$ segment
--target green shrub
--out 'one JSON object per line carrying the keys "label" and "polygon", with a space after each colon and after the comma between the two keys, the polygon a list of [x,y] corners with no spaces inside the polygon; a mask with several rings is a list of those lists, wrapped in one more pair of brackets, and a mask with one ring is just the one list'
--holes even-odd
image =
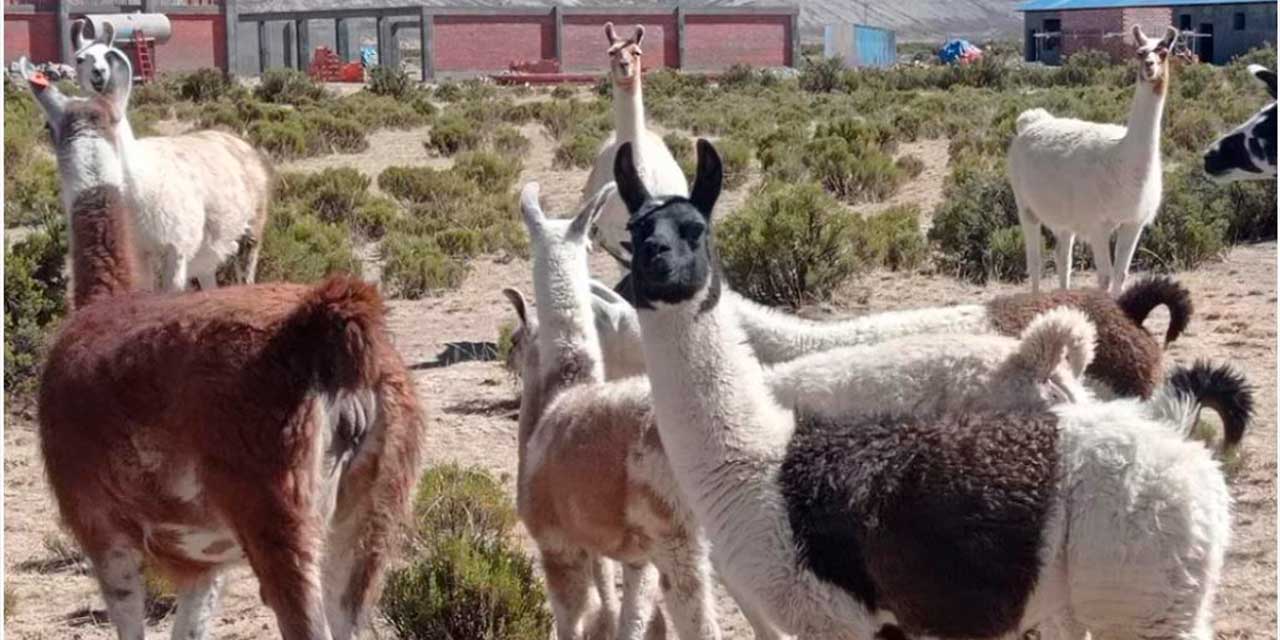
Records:
{"label": "green shrub", "polygon": [[501,483],[480,467],[465,467],[455,464],[445,464],[430,468],[418,482],[413,502],[414,530],[419,539],[443,538],[467,536],[489,543],[511,542],[517,519],[515,508]]}
{"label": "green shrub", "polygon": [[515,327],[514,323],[507,321],[500,325],[496,343],[497,347],[497,355],[498,361],[504,363],[504,367],[510,372],[518,376],[520,372],[518,363],[513,362],[516,347],[515,336]]}
{"label": "green shrub", "polygon": [[869,217],[856,227],[858,234],[862,236],[872,262],[895,271],[914,269],[921,265],[927,257],[926,243],[919,224],[920,211],[915,205],[909,205],[891,208]]}
{"label": "green shrub", "polygon": [[925,168],[925,163],[917,156],[912,154],[908,154],[898,158],[894,163],[905,177],[909,179],[913,179],[919,177],[923,172]]}
{"label": "green shrub", "polygon": [[353,219],[357,207],[365,201],[371,180],[356,169],[349,167],[329,168],[307,176],[302,191],[309,210],[321,220],[328,223],[346,223]]}
{"label": "green shrub", "polygon": [[833,57],[816,61],[807,59],[802,66],[799,76],[799,84],[802,89],[810,92],[829,93],[843,87],[844,67],[841,58]]}
{"label": "green shrub", "polygon": [[457,114],[447,113],[438,119],[432,128],[429,140],[426,144],[427,148],[445,156],[450,156],[461,151],[476,149],[482,141],[482,135],[475,123]]}
{"label": "green shrub", "polygon": [[68,280],[64,271],[68,249],[68,239],[63,218],[58,217],[49,221],[45,228],[34,233],[5,250],[4,387],[6,394],[22,394],[33,390],[52,328],[65,313]]}
{"label": "green shrub", "polygon": [[369,70],[367,90],[376,95],[403,98],[407,97],[413,89],[413,84],[407,72],[397,66],[378,65]]}
{"label": "green shrub", "polygon": [[[988,278],[1004,281],[1016,282],[1028,277],[1024,236],[1020,226],[1001,228],[992,234],[985,261],[988,269]],[[1042,241],[1042,256],[1046,254]]]}
{"label": "green shrub", "polygon": [[768,304],[786,304],[794,306],[829,299],[836,286],[863,266],[852,239],[852,228],[857,221],[816,183],[769,184],[750,196],[737,214],[724,220],[716,229],[716,239],[727,278],[736,289],[752,299]]}
{"label": "green shrub", "polygon": [[683,172],[688,182],[692,183],[696,173],[696,158],[693,144],[688,137],[677,132],[670,132],[662,139]]}
{"label": "green shrub", "polygon": [[302,126],[307,136],[308,155],[317,155],[325,153],[358,153],[368,149],[369,144],[365,136],[363,127],[355,120],[339,118],[325,113],[316,112],[305,115]]}
{"label": "green shrub", "polygon": [[435,107],[422,96],[422,92],[414,92],[412,98],[398,98],[380,95],[367,91],[360,91],[330,102],[326,106],[327,111],[335,117],[356,121],[366,128],[371,129],[383,128],[404,129],[422,126],[429,123],[435,111]]}
{"label": "green shrub", "polygon": [[564,169],[571,168],[588,168],[592,166],[603,143],[603,137],[588,131],[579,131],[558,146],[553,159],[554,166]]}
{"label": "green shrub", "polygon": [[521,552],[504,544],[488,544],[466,537],[457,536],[438,541],[416,555],[407,566],[390,571],[381,604],[382,614],[397,637],[407,640],[441,640],[451,638],[483,640],[545,640],[551,633],[552,618],[535,575],[532,561]]}
{"label": "green shrub", "polygon": [[477,186],[451,170],[440,170],[427,167],[409,167],[393,166],[384,170],[378,177],[378,185],[380,189],[397,198],[410,203],[432,206],[441,209],[446,209],[480,196]]}
{"label": "green shrub", "polygon": [[18,162],[5,164],[4,223],[6,227],[41,224],[48,220],[62,216],[60,197],[60,186],[57,167],[54,161],[46,157],[33,155]]}
{"label": "green shrub", "polygon": [[474,151],[460,155],[455,161],[453,171],[477,185],[483,192],[506,192],[513,187],[522,167],[520,158],[482,151]]}
{"label": "green shrub", "polygon": [[811,141],[806,147],[804,160],[812,174],[830,192],[842,200],[852,203],[882,200],[892,195],[897,189],[902,179],[901,172],[888,155],[874,147],[852,147],[845,139],[838,137],[823,137]]}
{"label": "green shrub", "polygon": [[255,146],[261,149],[277,160],[285,160],[309,155],[309,139],[300,119],[294,118],[284,122],[268,121],[259,121],[252,124],[249,129],[248,134],[249,141]]}
{"label": "green shrub", "polygon": [[521,157],[528,153],[532,143],[518,130],[509,126],[504,126],[495,131],[492,142],[494,150],[504,154]]}
{"label": "green shrub", "polygon": [[550,95],[554,99],[568,99],[573,97],[575,93],[574,89],[571,85],[561,84],[553,88]]}
{"label": "green shrub", "polygon": [[396,203],[388,198],[370,196],[355,208],[351,224],[352,229],[361,236],[367,239],[380,239],[385,235],[388,229],[400,215],[400,209]]}
{"label": "green shrub", "polygon": [[343,226],[324,222],[313,216],[303,213],[281,211],[281,207],[273,207],[272,218],[264,238],[257,278],[259,282],[283,281],[294,282],[315,282],[333,273],[343,272],[359,276],[361,269],[353,250],[349,231]]}
{"label": "green shrub", "polygon": [[939,249],[938,264],[944,272],[962,278],[981,283],[993,276],[1010,276],[1007,262],[992,256],[993,237],[998,231],[1020,226],[1012,191],[1002,169],[961,159],[956,165],[944,188],[943,201],[936,210],[928,238]]}
{"label": "green shrub", "polygon": [[1166,173],[1163,203],[1155,219],[1144,231],[1134,257],[1134,264],[1138,267],[1159,271],[1192,270],[1206,261],[1220,256],[1225,249],[1230,216],[1227,199],[1215,192],[1218,188],[1201,175],[1198,166],[1181,168]]}
{"label": "green shrub", "polygon": [[325,97],[326,93],[323,87],[317,84],[306,74],[298,70],[274,68],[268,70],[262,74],[259,85],[255,88],[254,95],[260,100],[271,103],[301,105],[318,101]]}
{"label": "green shrub", "polygon": [[537,118],[552,138],[562,142],[571,136],[575,136],[586,133],[598,134],[602,139],[610,127],[608,119],[603,117],[605,113],[603,109],[596,107],[590,103],[572,99],[541,103]]}
{"label": "green shrub", "polygon": [[234,82],[222,70],[210,68],[204,68],[183,76],[177,83],[177,93],[182,99],[194,102],[204,102],[223,98],[235,88]]}
{"label": "green shrub", "polygon": [[[204,96],[206,90],[214,90],[214,81],[210,80],[200,83],[204,86],[195,86],[184,89],[190,93],[184,93],[183,83],[190,78],[184,77],[175,82],[164,81],[158,82],[151,82],[134,86],[131,91],[129,100],[130,106],[135,108],[147,106],[152,107],[170,107],[178,98],[176,94],[181,94],[184,99],[193,100],[187,95],[197,95]],[[221,87],[220,92],[225,93],[229,87]]]}
{"label": "green shrub", "polygon": [[735,189],[746,183],[749,174],[752,151],[751,145],[744,141],[733,137],[719,139],[715,146],[722,160],[724,173],[723,178],[723,185],[725,189]]}
{"label": "green shrub", "polygon": [[410,235],[392,230],[384,240],[381,249],[384,262],[382,280],[394,296],[410,299],[417,299],[460,286],[467,272],[467,265],[444,252],[438,245],[434,238]]}

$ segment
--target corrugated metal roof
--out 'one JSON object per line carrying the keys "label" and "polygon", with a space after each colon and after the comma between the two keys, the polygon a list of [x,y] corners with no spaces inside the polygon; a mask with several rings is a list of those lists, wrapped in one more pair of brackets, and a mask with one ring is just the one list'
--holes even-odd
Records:
{"label": "corrugated metal roof", "polygon": [[1260,4],[1265,3],[1276,4],[1277,0],[1028,0],[1017,7],[1017,11],[1051,11],[1106,8],[1182,6],[1192,5]]}

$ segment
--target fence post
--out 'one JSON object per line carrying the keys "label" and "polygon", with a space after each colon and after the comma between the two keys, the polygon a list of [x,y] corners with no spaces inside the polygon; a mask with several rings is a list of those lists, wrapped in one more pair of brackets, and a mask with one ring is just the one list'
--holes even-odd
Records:
{"label": "fence post", "polygon": [[282,31],[282,62],[286,68],[294,68],[294,64],[296,52],[294,37],[294,22],[285,22]]}
{"label": "fence post", "polygon": [[309,70],[311,54],[311,49],[309,33],[309,20],[305,19],[296,20],[297,46],[297,56],[298,68],[305,73]]}
{"label": "fence post", "polygon": [[559,68],[563,71],[565,67],[563,56],[563,12],[558,3],[552,6],[551,13],[553,24],[553,54]]}
{"label": "fence post", "polygon": [[424,5],[421,9],[420,16],[421,82],[433,81],[435,77],[434,58],[433,52],[434,26],[433,16],[428,7]]}
{"label": "fence post", "polygon": [[259,73],[262,74],[270,67],[270,57],[269,34],[266,21],[260,20],[257,23],[258,48],[259,58]]}
{"label": "fence post", "polygon": [[378,65],[380,66],[389,64],[390,44],[391,37],[390,32],[390,23],[388,17],[379,14],[376,19],[376,46],[378,57]]}
{"label": "fence post", "polygon": [[683,5],[677,4],[675,9],[676,31],[677,50],[676,67],[680,69],[684,69],[686,65],[685,12]]}
{"label": "fence post", "polygon": [[[226,74],[233,75],[238,72],[238,13],[237,0],[223,0],[223,10],[226,53]],[[146,12],[151,2],[146,2],[143,7]]]}
{"label": "fence post", "polygon": [[56,15],[59,43],[59,50],[62,63],[73,64],[75,52],[70,32],[70,5],[73,0],[57,0],[56,7]]}
{"label": "fence post", "polygon": [[800,65],[800,43],[799,14],[798,9],[794,9],[790,16],[789,34],[790,38],[790,43],[789,51],[791,60],[789,66],[797,69]]}

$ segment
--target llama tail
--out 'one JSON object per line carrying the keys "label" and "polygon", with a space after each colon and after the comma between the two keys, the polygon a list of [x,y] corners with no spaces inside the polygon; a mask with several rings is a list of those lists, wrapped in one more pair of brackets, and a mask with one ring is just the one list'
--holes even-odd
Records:
{"label": "llama tail", "polygon": [[1142,326],[1151,311],[1157,306],[1163,305],[1167,307],[1170,313],[1170,320],[1165,339],[1165,346],[1176,340],[1187,327],[1194,309],[1190,293],[1186,288],[1167,276],[1152,276],[1144,279],[1125,290],[1117,300],[1117,304],[1136,325]]}
{"label": "llama tail", "polygon": [[351,276],[339,275],[331,277],[314,287],[303,297],[278,336],[279,353],[298,368],[306,371],[314,385],[326,392],[371,387],[379,376],[380,337],[385,333],[385,308],[381,297],[374,286]]}
{"label": "llama tail", "polygon": [[1067,307],[1056,307],[1035,317],[1021,334],[1021,344],[1015,356],[1034,371],[1038,379],[1047,379],[1065,357],[1077,377],[1081,376],[1093,359],[1096,339],[1096,329],[1093,323],[1082,311]]}
{"label": "llama tail", "polygon": [[1219,414],[1224,429],[1222,450],[1230,450],[1239,444],[1254,413],[1253,388],[1239,372],[1227,365],[1214,367],[1206,361],[1198,361],[1190,367],[1178,367],[1170,376],[1157,402],[1164,402],[1168,407],[1180,400],[1184,405],[1189,405],[1189,409],[1157,409],[1165,416],[1183,414],[1182,418],[1174,418],[1187,434],[1194,426],[1201,407],[1209,407]]}
{"label": "llama tail", "polygon": [[77,309],[99,300],[134,290],[138,271],[126,201],[118,187],[109,185],[101,185],[86,189],[78,194],[72,206],[71,215],[73,302]]}
{"label": "llama tail", "polygon": [[1018,116],[1015,125],[1017,134],[1022,134],[1027,127],[1043,119],[1052,117],[1048,111],[1042,108],[1036,108],[1025,111]]}

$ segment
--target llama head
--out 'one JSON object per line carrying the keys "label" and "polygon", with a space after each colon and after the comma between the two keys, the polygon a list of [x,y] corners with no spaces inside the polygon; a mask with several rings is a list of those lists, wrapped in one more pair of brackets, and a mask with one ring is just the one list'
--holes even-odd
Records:
{"label": "llama head", "polygon": [[711,308],[718,300],[721,284],[711,237],[711,215],[721,190],[723,174],[721,160],[712,145],[703,138],[697,141],[697,174],[689,197],[675,196],[655,200],[648,192],[636,170],[630,142],[619,147],[615,160],[614,174],[619,193],[630,214],[628,229],[631,235],[632,257],[632,285],[637,307],[652,309],[655,302],[678,305],[699,297],[704,299],[703,308]]}
{"label": "llama head", "polygon": [[1132,33],[1136,47],[1135,51],[1139,64],[1139,80],[1153,86],[1158,93],[1163,92],[1168,71],[1168,56],[1178,36],[1178,30],[1171,26],[1167,27],[1165,35],[1161,39],[1148,38],[1144,33],[1140,25],[1134,24]]}
{"label": "llama head", "polygon": [[587,201],[572,219],[547,218],[539,203],[540,186],[535,182],[529,182],[521,191],[521,211],[531,239],[536,299],[541,307],[548,306],[560,309],[577,308],[580,290],[585,291],[590,278],[588,268],[589,230],[615,189],[614,183],[606,184]]}
{"label": "llama head", "polygon": [[1063,306],[1049,310],[1035,317],[1021,334],[1017,348],[996,374],[996,383],[991,385],[992,397],[988,399],[995,408],[1011,408],[1029,398],[1039,398],[1048,406],[1066,402],[1080,402],[1092,397],[1082,382],[1086,368],[1092,363],[1096,340],[1095,324],[1080,310]]}
{"label": "llama head", "polygon": [[535,374],[538,368],[538,350],[531,345],[536,345],[537,327],[536,317],[529,316],[526,299],[521,291],[515,288],[503,288],[502,293],[510,303],[516,313],[518,322],[511,336],[511,345],[504,364],[508,370],[522,377]]}
{"label": "llama head", "polygon": [[1249,72],[1260,82],[1265,85],[1272,101],[1244,123],[1216,140],[1204,154],[1204,171],[1214,182],[1225,183],[1240,180],[1274,179],[1277,174],[1277,128],[1276,73],[1261,66],[1256,64],[1248,66]]}
{"label": "llama head", "polygon": [[101,30],[95,34],[95,39],[89,40],[84,37],[85,26],[92,26],[86,20],[80,19],[72,23],[71,32],[74,46],[76,50],[75,59],[77,78],[82,88],[88,91],[103,93],[114,75],[108,52],[113,50],[115,31],[111,23],[103,23]]}
{"label": "llama head", "polygon": [[609,46],[607,51],[610,58],[610,75],[614,85],[632,93],[638,84],[641,72],[641,59],[642,53],[641,44],[645,31],[643,25],[637,25],[634,33],[630,38],[624,39],[618,37],[616,33],[612,22],[606,22],[605,27],[605,33]]}

